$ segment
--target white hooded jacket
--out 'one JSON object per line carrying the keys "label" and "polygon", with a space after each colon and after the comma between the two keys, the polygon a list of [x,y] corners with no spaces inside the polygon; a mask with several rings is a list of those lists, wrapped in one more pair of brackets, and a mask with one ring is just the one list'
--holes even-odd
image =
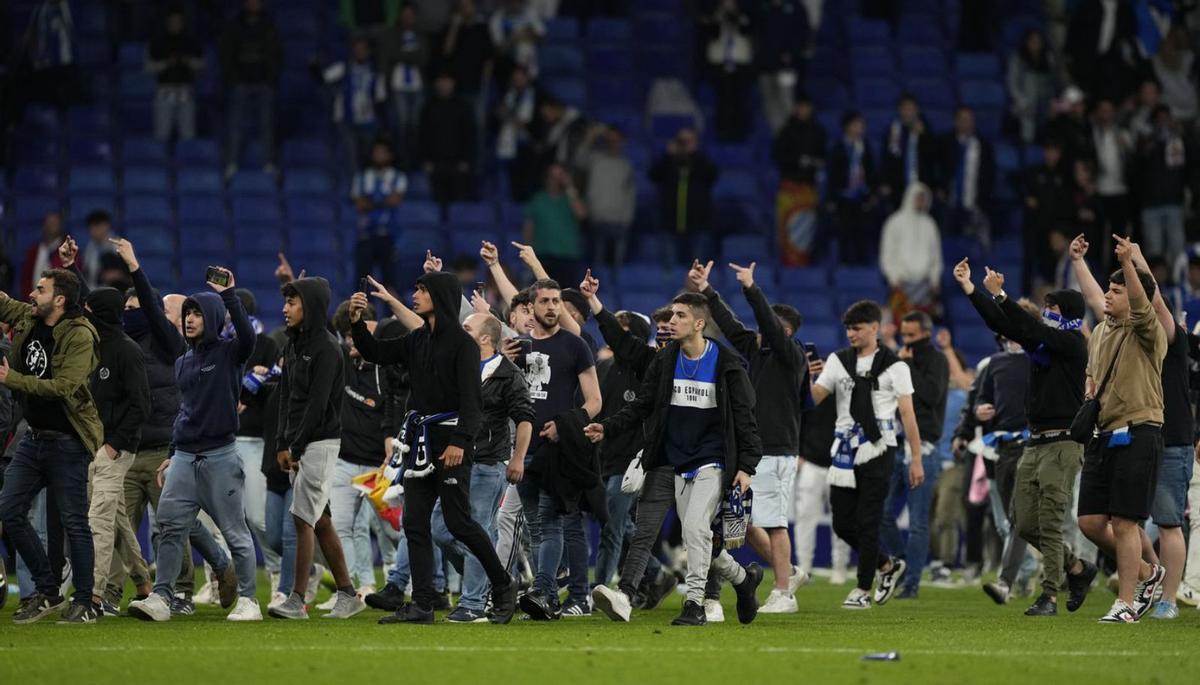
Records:
{"label": "white hooded jacket", "polygon": [[890,286],[898,286],[903,284],[924,283],[934,286],[939,285],[943,270],[943,261],[939,229],[927,210],[920,211],[916,207],[916,196],[923,193],[929,202],[932,197],[929,190],[923,183],[915,182],[909,185],[900,208],[889,217],[883,226],[880,247],[880,268]]}

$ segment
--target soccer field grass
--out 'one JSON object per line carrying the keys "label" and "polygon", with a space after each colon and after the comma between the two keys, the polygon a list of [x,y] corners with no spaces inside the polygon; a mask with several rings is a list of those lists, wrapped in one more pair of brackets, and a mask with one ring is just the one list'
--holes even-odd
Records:
{"label": "soccer field grass", "polygon": [[[614,623],[599,615],[547,624],[519,620],[506,627],[488,625],[378,626],[381,613],[369,610],[349,621],[322,620],[316,611],[308,622],[227,623],[221,609],[201,606],[196,616],[150,625],[122,615],[93,626],[59,626],[48,620],[30,627],[10,624],[13,600],[0,616],[0,684],[103,683],[342,683],[562,683],[566,685],[599,682],[678,683],[722,682],[903,683],[1009,683],[1092,685],[1099,683],[1196,683],[1200,673],[1200,610],[1180,607],[1182,616],[1172,623],[1145,619],[1136,626],[1100,625],[1095,622],[1113,600],[1108,592],[1098,587],[1079,613],[1038,619],[1021,616],[1027,600],[997,608],[976,586],[962,589],[923,588],[918,601],[898,601],[860,613],[838,608],[849,587],[834,587],[819,579],[798,591],[799,614],[759,617],[751,626],[740,626],[734,618],[731,589],[724,591],[729,622],[700,628],[679,628],[668,625],[680,607],[680,597],[669,598],[657,612],[635,614],[631,624]],[[900,662],[862,662],[862,654],[899,651]]]}

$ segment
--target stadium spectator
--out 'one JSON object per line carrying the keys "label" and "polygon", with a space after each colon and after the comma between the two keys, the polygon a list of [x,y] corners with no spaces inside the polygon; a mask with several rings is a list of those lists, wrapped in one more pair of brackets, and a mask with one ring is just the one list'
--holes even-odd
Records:
{"label": "stadium spectator", "polygon": [[566,104],[551,94],[547,94],[538,101],[536,118],[533,129],[533,146],[539,177],[551,163],[558,163],[563,165],[574,174],[579,164],[577,157],[589,127],[589,122],[579,109]]}
{"label": "stadium spectator", "polygon": [[897,115],[886,130],[882,141],[881,170],[879,193],[888,199],[893,207],[899,207],[903,198],[903,192],[914,182],[931,183],[933,179],[935,139],[920,110],[919,104],[913,95],[906,93],[901,95],[896,107]]}
{"label": "stadium spectator", "polygon": [[529,4],[528,0],[502,0],[492,15],[489,22],[489,34],[497,55],[501,60],[497,70],[499,78],[505,79],[512,68],[516,66],[522,66],[535,78],[538,73],[538,46],[545,34],[545,27],[537,13]]}
{"label": "stadium spectator", "polygon": [[[476,114],[477,165],[482,168],[488,100],[487,96],[494,70],[494,51],[487,23],[477,10],[475,0],[458,0],[444,33],[438,35],[433,42],[433,61],[436,69],[446,71],[454,76],[459,96],[469,103]],[[442,5],[448,3],[424,3],[428,5]]]}
{"label": "stadium spectator", "polygon": [[625,133],[616,127],[593,123],[581,148],[581,163],[586,181],[584,196],[593,243],[592,259],[594,264],[607,264],[618,279],[621,266],[625,262],[630,234],[635,214],[637,195],[634,169],[625,149]]}
{"label": "stadium spectator", "polygon": [[1141,50],[1137,43],[1138,20],[1135,15],[1133,3],[1119,2],[1112,0],[1084,0],[1076,5],[1069,19],[1065,48],[1066,65],[1074,83],[1088,93],[1100,97],[1120,101],[1136,87]]}
{"label": "stadium spectator", "polygon": [[1084,93],[1077,87],[1072,85],[1065,88],[1053,108],[1053,114],[1043,131],[1045,140],[1058,140],[1063,146],[1064,159],[1068,166],[1073,166],[1076,160],[1091,160],[1093,153],[1093,145],[1090,134]]}
{"label": "stadium spectator", "polygon": [[1187,30],[1181,25],[1176,24],[1169,29],[1158,51],[1152,59],[1154,75],[1162,87],[1162,101],[1170,107],[1171,113],[1179,120],[1190,124],[1196,117],[1199,110],[1197,92],[1194,77],[1195,54],[1191,47]]}
{"label": "stadium spectator", "polygon": [[316,67],[320,81],[334,93],[333,99],[332,120],[341,133],[343,151],[346,156],[348,169],[352,173],[358,169],[369,154],[371,146],[378,135],[383,123],[382,109],[387,97],[387,78],[378,71],[372,58],[370,44],[366,38],[358,37],[351,42],[351,59],[336,62],[322,69]]}
{"label": "stadium spectator", "polygon": [[727,143],[744,142],[749,134],[750,124],[749,89],[753,81],[754,46],[749,35],[751,24],[749,15],[742,11],[737,0],[719,0],[713,13],[700,19],[708,40],[705,53],[716,96],[716,131],[718,139]]}
{"label": "stadium spectator", "polygon": [[1194,165],[1190,161],[1187,146],[1170,108],[1160,104],[1153,111],[1153,130],[1138,141],[1137,174],[1143,239],[1147,258],[1173,257],[1183,254],[1185,245],[1184,207],[1185,194]]}
{"label": "stadium spectator", "polygon": [[62,107],[81,101],[80,74],[77,60],[76,31],[71,9],[67,0],[45,0],[37,5],[29,19],[27,39],[27,53],[32,71],[29,82],[32,87],[32,100]]}
{"label": "stadium spectator", "polygon": [[525,202],[534,192],[534,165],[530,131],[536,111],[536,94],[527,70],[518,66],[511,70],[508,87],[496,105],[496,116],[498,123],[495,146],[495,153],[500,169],[502,188],[506,183],[508,192],[504,193],[512,202]]}
{"label": "stadium spectator", "polygon": [[826,209],[830,215],[837,239],[839,262],[850,265],[863,264],[868,261],[871,228],[868,224],[867,212],[874,206],[873,191],[876,183],[875,164],[869,142],[865,140],[865,120],[859,112],[847,112],[842,119],[842,138],[832,146],[829,156]]}
{"label": "stadium spectator", "polygon": [[588,208],[579,194],[569,174],[562,165],[552,164],[546,173],[544,188],[531,198],[524,211],[523,241],[532,246],[549,273],[556,274],[565,279],[582,279],[583,239],[580,223],[588,217]]}
{"label": "stadium spectator", "polygon": [[65,237],[65,232],[62,215],[58,212],[49,212],[43,217],[41,230],[42,234],[39,240],[27,248],[22,264],[18,287],[19,291],[28,292],[33,290],[37,280],[37,275],[51,268],[60,268],[62,263],[57,251]]}
{"label": "stadium spectator", "polygon": [[221,36],[218,48],[222,72],[229,100],[226,125],[225,174],[228,180],[238,169],[245,124],[257,114],[259,134],[264,150],[264,170],[270,173],[276,172],[275,100],[277,83],[283,60],[282,46],[278,32],[271,18],[265,14],[262,0],[244,0],[242,10],[229,22]]}
{"label": "stadium spectator", "polygon": [[197,105],[194,85],[197,76],[204,67],[202,45],[187,31],[185,14],[181,6],[173,6],[167,12],[163,28],[150,42],[147,53],[147,70],[158,77],[154,100],[154,132],[157,139],[164,142],[169,141],[174,133],[181,140],[188,140],[196,137],[196,119]]}
{"label": "stadium spectator", "polygon": [[404,173],[393,166],[393,155],[387,141],[375,141],[371,149],[371,165],[361,171],[354,177],[350,195],[358,215],[358,230],[355,257],[356,280],[369,275],[376,266],[380,267],[381,282],[392,284],[393,244],[392,232],[395,221],[395,210],[401,203],[407,190],[407,178]]}
{"label": "stadium spectator", "polygon": [[89,288],[94,288],[101,284],[102,256],[110,254],[115,254],[116,250],[111,240],[116,238],[112,228],[112,218],[106,211],[98,209],[89,212],[84,221],[88,236],[88,243],[82,252],[80,268],[82,272],[84,281]]}
{"label": "stadium spectator", "polygon": [[1056,82],[1057,64],[1042,32],[1034,28],[1025,33],[1018,48],[1009,56],[1006,72],[1006,82],[1010,103],[1010,112],[1019,124],[1019,137],[1025,145],[1033,145],[1041,126],[1048,118],[1052,99],[1057,91]]}
{"label": "stadium spectator", "polygon": [[713,211],[712,194],[719,172],[717,166],[699,147],[698,135],[695,129],[686,127],[679,130],[673,138],[667,142],[665,154],[657,159],[649,170],[649,178],[657,186],[660,205],[660,226],[670,237],[666,244],[668,261],[671,265],[690,264],[698,255],[711,254],[713,241],[712,215]]}
{"label": "stadium spectator", "polygon": [[987,214],[990,209],[995,176],[995,159],[992,143],[977,134],[973,108],[961,105],[955,113],[953,130],[944,136],[939,156],[940,178],[939,198],[946,203],[945,219],[941,221],[942,228],[951,234],[973,237],[986,245],[990,242],[990,221]]}
{"label": "stadium spectator", "polygon": [[424,36],[416,30],[416,10],[410,4],[402,10],[398,38],[398,56],[391,73],[390,86],[398,151],[397,155],[400,168],[410,171],[416,167],[419,147],[420,129],[420,116],[425,88],[422,74],[429,60],[429,45]]}
{"label": "stadium spectator", "polygon": [[1115,102],[1101,97],[1095,104],[1091,117],[1090,137],[1094,154],[1096,193],[1100,211],[1096,225],[1097,233],[1087,235],[1090,243],[1099,249],[1102,268],[1109,264],[1107,245],[1111,244],[1109,237],[1114,234],[1126,235],[1132,218],[1128,185],[1126,181],[1135,150],[1134,142],[1128,132],[1120,128],[1116,118]]}
{"label": "stadium spectator", "polygon": [[755,16],[755,36],[754,51],[763,110],[773,134],[778,134],[793,110],[794,95],[804,84],[804,53],[808,46],[810,30],[809,17],[801,0],[770,0]]}
{"label": "stadium spectator", "polygon": [[420,124],[421,142],[420,150],[423,169],[430,181],[434,200],[441,204],[444,216],[450,203],[476,197],[474,162],[476,158],[475,126],[474,115],[469,105],[456,95],[454,78],[446,72],[437,76],[434,82],[434,93],[423,105]]}
{"label": "stadium spectator", "polygon": [[897,321],[913,310],[929,313],[937,310],[943,269],[940,232],[937,225],[929,213],[931,198],[928,188],[922,183],[914,183],[908,187],[900,207],[883,225],[879,250],[880,269],[890,289],[889,306]]}
{"label": "stadium spectator", "polygon": [[782,179],[796,183],[807,184],[814,184],[818,171],[824,167],[827,150],[827,134],[822,124],[814,118],[814,110],[812,101],[807,95],[801,95],[796,100],[787,119],[775,139],[772,150],[773,161]]}
{"label": "stadium spectator", "polygon": [[1047,140],[1043,147],[1042,162],[1025,170],[1023,179],[1024,209],[1022,220],[1022,242],[1025,268],[1022,292],[1032,292],[1031,287],[1035,280],[1046,283],[1054,279],[1054,262],[1046,252],[1051,231],[1072,226],[1074,222],[1071,199],[1072,181],[1068,174],[1069,168],[1064,161],[1061,143],[1055,140]]}
{"label": "stadium spectator", "polygon": [[1162,93],[1158,81],[1153,78],[1146,78],[1140,84],[1131,108],[1125,110],[1126,117],[1123,121],[1123,125],[1136,139],[1151,133],[1154,129],[1153,116],[1153,111],[1162,101]]}

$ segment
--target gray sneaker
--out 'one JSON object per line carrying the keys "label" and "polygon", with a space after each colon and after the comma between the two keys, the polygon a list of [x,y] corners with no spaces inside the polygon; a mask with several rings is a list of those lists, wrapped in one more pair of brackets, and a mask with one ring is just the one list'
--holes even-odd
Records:
{"label": "gray sneaker", "polygon": [[283,619],[306,620],[309,618],[306,606],[301,598],[293,592],[284,603],[273,606],[268,609],[268,613],[271,617]]}
{"label": "gray sneaker", "polygon": [[348,619],[365,610],[366,606],[365,602],[355,594],[355,595],[346,594],[342,592],[336,592],[336,602],[332,609],[329,613],[322,616],[323,618],[344,619]]}

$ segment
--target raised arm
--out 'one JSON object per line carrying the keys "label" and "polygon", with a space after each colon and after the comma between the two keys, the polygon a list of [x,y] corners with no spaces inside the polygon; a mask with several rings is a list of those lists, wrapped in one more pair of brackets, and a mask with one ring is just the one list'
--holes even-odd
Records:
{"label": "raised arm", "polygon": [[500,263],[498,249],[493,243],[483,241],[481,245],[480,256],[486,264],[501,297],[506,305],[510,304],[519,291],[511,281]]}
{"label": "raised arm", "polygon": [[1136,267],[1150,275],[1155,284],[1155,292],[1151,300],[1151,304],[1154,309],[1156,317],[1166,334],[1168,344],[1173,344],[1177,330],[1177,326],[1171,311],[1162,295],[1162,290],[1153,275],[1153,271],[1149,266],[1138,244],[1133,243],[1133,260]]}
{"label": "raised arm", "polygon": [[754,262],[749,267],[744,269],[734,264],[729,265],[737,271],[738,282],[743,286],[743,293],[754,314],[758,328],[764,342],[769,347],[776,358],[789,367],[795,367],[804,356],[787,334],[764,292],[753,280]]}
{"label": "raised arm", "polygon": [[424,326],[424,319],[409,308],[398,298],[394,296],[381,284],[368,274],[367,281],[373,290],[370,296],[385,302],[396,319],[409,330],[415,330]]}
{"label": "raised arm", "polygon": [[978,291],[971,279],[971,272],[968,259],[966,257],[954,267],[953,276],[969,299],[983,320],[986,326],[994,332],[1011,339],[1020,341],[1023,337],[1019,329],[1011,322],[989,294]]}
{"label": "raised arm", "polygon": [[235,292],[235,277],[228,269],[222,269],[228,276],[228,284],[223,286],[212,282],[207,283],[210,287],[219,294],[229,314],[235,333],[235,338],[233,342],[234,358],[237,364],[242,365],[252,356],[256,342],[256,334],[247,314]]}
{"label": "raised arm", "polygon": [[112,242],[118,254],[129,268],[141,309],[145,314],[150,331],[157,346],[165,350],[174,358],[181,356],[186,350],[186,343],[181,333],[166,317],[162,300],[155,296],[151,283],[145,271],[141,269],[131,242],[124,239],[113,239]]}
{"label": "raised arm", "polygon": [[407,364],[406,347],[403,342],[403,338],[391,338],[380,340],[371,333],[362,317],[362,313],[366,310],[368,303],[365,293],[356,293],[351,297],[350,316],[352,324],[352,335],[355,346],[359,351],[364,360],[381,365],[396,364]]}
{"label": "raised arm", "polygon": [[644,342],[622,327],[613,314],[604,308],[598,297],[599,280],[594,278],[589,270],[580,286],[581,291],[587,297],[603,338],[617,360],[632,367],[639,378],[643,376],[654,358],[656,352]]}
{"label": "raised arm", "polygon": [[1133,257],[1135,244],[1126,237],[1115,235],[1113,237],[1116,243],[1115,252],[1125,278],[1125,286],[1129,301],[1131,324],[1144,349],[1152,353],[1156,346],[1158,320],[1151,305],[1147,294],[1141,283]]}
{"label": "raised arm", "polygon": [[1069,246],[1069,253],[1072,264],[1072,268],[1087,305],[1098,319],[1104,319],[1104,293],[1102,288],[1095,278],[1087,264],[1085,258],[1089,245],[1083,234],[1078,234]]}

